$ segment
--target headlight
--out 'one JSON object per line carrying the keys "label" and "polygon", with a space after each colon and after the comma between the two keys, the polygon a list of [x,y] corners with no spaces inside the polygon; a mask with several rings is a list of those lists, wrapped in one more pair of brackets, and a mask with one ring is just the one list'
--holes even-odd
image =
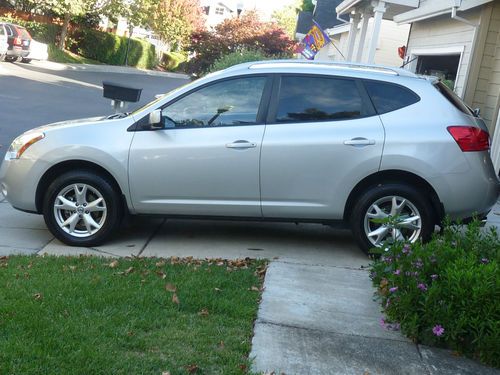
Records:
{"label": "headlight", "polygon": [[12,143],[9,149],[6,154],[6,159],[19,159],[24,152],[32,145],[45,137],[45,134],[40,132],[36,132],[30,133],[23,134],[15,139]]}

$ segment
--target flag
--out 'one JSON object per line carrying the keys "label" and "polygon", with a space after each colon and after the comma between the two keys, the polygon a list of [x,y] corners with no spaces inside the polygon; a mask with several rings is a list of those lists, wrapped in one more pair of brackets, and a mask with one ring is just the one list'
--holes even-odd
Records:
{"label": "flag", "polygon": [[313,60],[315,56],[319,51],[323,47],[327,44],[331,42],[329,37],[314,20],[313,25],[308,33],[301,42],[298,47],[297,52],[302,54],[305,58],[309,60]]}

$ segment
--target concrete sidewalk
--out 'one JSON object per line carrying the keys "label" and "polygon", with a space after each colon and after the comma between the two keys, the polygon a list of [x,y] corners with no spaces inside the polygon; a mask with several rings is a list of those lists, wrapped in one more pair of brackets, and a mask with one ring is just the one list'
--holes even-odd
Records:
{"label": "concrete sidewalk", "polygon": [[[464,358],[457,358],[448,351],[415,345],[399,333],[385,330],[379,324],[381,314],[379,304],[373,300],[373,289],[367,272],[368,260],[356,246],[349,231],[335,231],[326,226],[307,224],[251,223],[170,220],[149,218],[134,219],[106,244],[96,248],[76,248],[63,245],[48,232],[41,216],[26,214],[15,210],[0,197],[0,256],[16,253],[31,254],[76,255],[83,254],[114,257],[139,256],[213,258],[217,257],[231,259],[246,257],[271,259],[266,276],[265,287],[255,327],[251,356],[255,372],[278,371],[287,374],[453,374],[500,374],[500,372]],[[500,226],[500,205],[496,206],[490,215],[489,225]]]}

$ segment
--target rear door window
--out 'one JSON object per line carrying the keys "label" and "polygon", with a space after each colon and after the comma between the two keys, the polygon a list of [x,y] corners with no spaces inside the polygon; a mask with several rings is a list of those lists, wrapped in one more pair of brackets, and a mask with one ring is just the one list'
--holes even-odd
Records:
{"label": "rear door window", "polygon": [[369,81],[367,80],[363,82],[368,93],[378,114],[382,114],[394,111],[408,106],[420,101],[420,97],[412,91],[400,85],[378,81]]}
{"label": "rear door window", "polygon": [[318,76],[290,76],[286,75],[281,78],[281,82],[276,114],[276,122],[280,123],[303,122],[311,122],[345,120],[360,118],[369,114],[369,110],[365,108],[364,101],[357,84],[355,80],[332,77]]}

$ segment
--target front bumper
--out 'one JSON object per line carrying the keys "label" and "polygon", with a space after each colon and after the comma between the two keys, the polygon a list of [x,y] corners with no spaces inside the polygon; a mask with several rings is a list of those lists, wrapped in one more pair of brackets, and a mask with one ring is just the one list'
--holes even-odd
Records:
{"label": "front bumper", "polygon": [[37,212],[36,201],[36,189],[41,178],[48,167],[48,164],[41,161],[28,158],[21,158],[10,160],[4,159],[0,167],[0,190],[7,200],[13,207],[24,211]]}

